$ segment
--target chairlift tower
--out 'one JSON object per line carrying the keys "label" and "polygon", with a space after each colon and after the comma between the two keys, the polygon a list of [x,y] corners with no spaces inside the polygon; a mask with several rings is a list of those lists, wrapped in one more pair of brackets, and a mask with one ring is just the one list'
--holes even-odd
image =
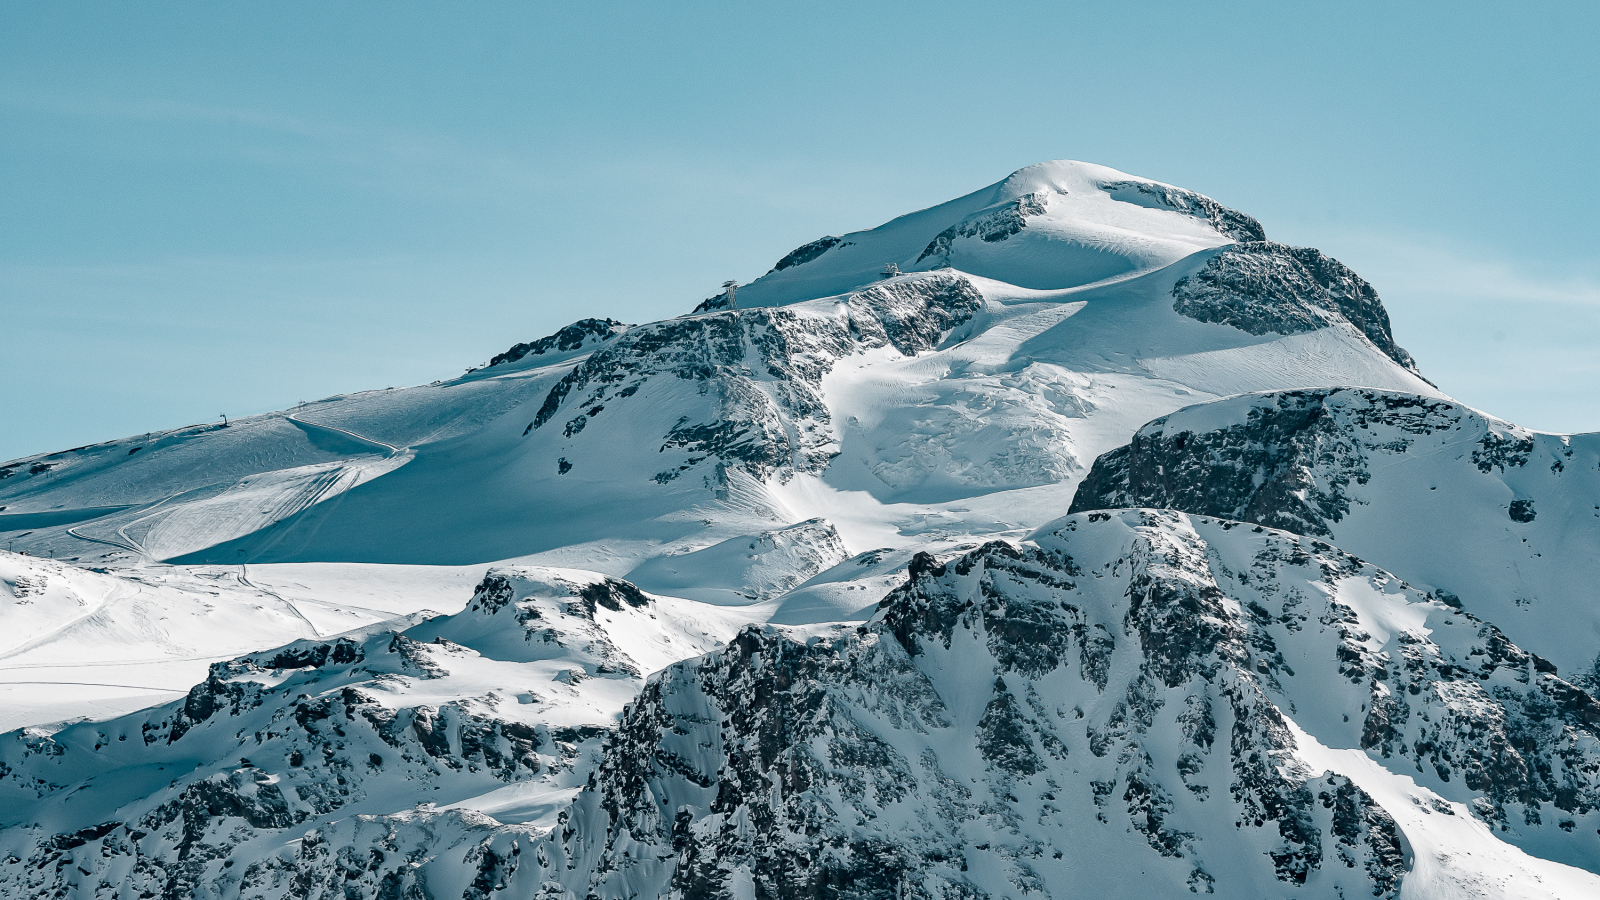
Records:
{"label": "chairlift tower", "polygon": [[738,310],[736,294],[737,288],[740,286],[736,280],[728,280],[723,283],[724,295],[727,300],[735,321],[738,317]]}

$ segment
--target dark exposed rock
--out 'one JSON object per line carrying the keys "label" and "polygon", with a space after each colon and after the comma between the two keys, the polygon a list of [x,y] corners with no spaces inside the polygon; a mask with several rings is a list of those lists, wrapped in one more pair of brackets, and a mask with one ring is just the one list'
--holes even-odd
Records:
{"label": "dark exposed rock", "polygon": [[1266,241],[1265,232],[1259,222],[1246,214],[1225,207],[1208,197],[1185,189],[1142,181],[1125,181],[1106,183],[1100,188],[1116,199],[1148,206],[1152,204],[1203,219],[1219,232],[1237,241]]}
{"label": "dark exposed rock", "polygon": [[591,583],[580,588],[580,596],[589,604],[588,613],[592,617],[596,605],[619,612],[624,604],[634,607],[648,606],[649,600],[638,588],[629,582],[614,578],[607,577],[600,581]]}
{"label": "dark exposed rock", "polygon": [[780,271],[798,265],[810,262],[818,258],[827,251],[842,244],[849,245],[837,236],[826,236],[795,249],[778,261],[771,271]]}
{"label": "dark exposed rock", "polygon": [[331,643],[322,642],[314,643],[303,642],[291,645],[258,662],[255,658],[250,660],[271,669],[283,669],[317,668],[330,663],[340,665],[358,662],[363,659],[361,646],[356,642],[345,637]]}
{"label": "dark exposed rock", "polygon": [[1472,453],[1472,460],[1480,472],[1488,473],[1492,470],[1505,471],[1525,465],[1533,448],[1532,436],[1521,434],[1502,434],[1490,431],[1481,438]]}
{"label": "dark exposed rock", "polygon": [[978,745],[983,757],[996,767],[1020,776],[1030,776],[1041,770],[1042,763],[1035,751],[1030,732],[1016,700],[1007,688],[1002,678],[997,678],[994,685],[994,696],[985,707],[984,714],[977,724]]}
{"label": "dark exposed rock", "polygon": [[500,572],[488,572],[475,588],[473,597],[469,604],[469,609],[488,615],[493,615],[505,607],[515,597],[515,587],[510,577]]}
{"label": "dark exposed rock", "polygon": [[1247,421],[1204,433],[1168,432],[1168,416],[1155,420],[1138,431],[1130,443],[1100,456],[1074,497],[1070,511],[1132,507],[1166,508],[1250,522],[1323,537],[1350,511],[1349,486],[1367,482],[1371,447],[1363,442],[1360,430],[1368,423],[1386,422],[1412,434],[1429,434],[1455,427],[1462,410],[1454,404],[1406,394],[1356,388],[1283,391],[1263,396],[1249,408]]}
{"label": "dark exposed rock", "polygon": [[930,257],[948,259],[954,240],[965,237],[976,237],[986,242],[1000,242],[1022,231],[1029,217],[1044,214],[1050,192],[1041,191],[1028,194],[993,208],[982,210],[949,227],[934,238],[916,259],[917,264]]}
{"label": "dark exposed rock", "polygon": [[516,362],[528,357],[537,357],[553,353],[569,353],[587,347],[598,346],[631,327],[615,320],[589,318],[580,320],[564,327],[555,333],[531,342],[519,343],[492,358],[484,368]]}
{"label": "dark exposed rock", "polygon": [[1228,246],[1217,252],[1200,272],[1180,279],[1173,288],[1174,311],[1200,321],[1229,325],[1254,335],[1305,333],[1347,321],[1396,362],[1415,373],[1417,368],[1411,356],[1393,342],[1388,315],[1374,289],[1346,266],[1312,248],[1295,248],[1262,239]]}

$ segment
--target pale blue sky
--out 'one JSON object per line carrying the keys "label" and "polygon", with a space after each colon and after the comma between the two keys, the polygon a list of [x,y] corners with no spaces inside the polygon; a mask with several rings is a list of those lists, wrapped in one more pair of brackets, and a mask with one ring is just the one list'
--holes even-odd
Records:
{"label": "pale blue sky", "polygon": [[1081,158],[1198,190],[1262,219],[1271,238],[1323,248],[1374,282],[1392,314],[1398,339],[1446,391],[1492,413],[1543,430],[1600,430],[1600,53],[1600,8],[1593,4],[1357,3],[856,3],[794,4],[4,4],[0,21],[0,459],[286,405],[328,394],[447,378],[511,345],[591,314],[638,322],[685,312],[727,278],[751,279],[796,245],[950,199],[1046,158]]}

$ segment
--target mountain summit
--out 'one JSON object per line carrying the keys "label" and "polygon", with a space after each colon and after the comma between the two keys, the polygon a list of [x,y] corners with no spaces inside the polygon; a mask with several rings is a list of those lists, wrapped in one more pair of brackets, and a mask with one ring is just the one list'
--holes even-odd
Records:
{"label": "mountain summit", "polygon": [[0,895],[74,898],[799,898],[1600,896],[1600,631],[1583,600],[1600,528],[1591,437],[1538,435],[1461,407],[1419,373],[1371,284],[1323,252],[1271,242],[1259,222],[1200,194],[1084,162],[1031,165],[984,189],[871,229],[806,243],[736,295],[654,323],[623,324],[592,310],[550,336],[507,335],[508,349],[451,382],[334,396],[277,413],[141,436],[0,464],[0,534],[20,552],[0,556],[0,766]]}
{"label": "mountain summit", "polygon": [[1057,290],[1152,271],[1202,250],[1232,242],[1265,240],[1265,233],[1256,220],[1194,192],[1087,163],[1057,160],[1023,168],[997,183],[947,203],[900,217],[869,231],[820,238],[789,253],[766,275],[740,290],[741,304],[778,305],[847,291],[873,279],[890,262],[906,273],[948,268],[1034,290]]}

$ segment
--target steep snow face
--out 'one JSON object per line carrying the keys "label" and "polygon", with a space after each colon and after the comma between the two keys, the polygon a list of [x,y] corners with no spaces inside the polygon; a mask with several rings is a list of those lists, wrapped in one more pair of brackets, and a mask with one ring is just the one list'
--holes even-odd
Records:
{"label": "steep snow face", "polygon": [[1074,511],[1123,506],[1155,506],[1246,520],[1323,537],[1500,626],[1515,642],[1538,650],[1572,680],[1600,688],[1600,605],[1595,604],[1593,585],[1600,581],[1600,436],[1540,434],[1437,398],[1363,389],[1345,388],[1249,395],[1192,407],[1156,420],[1139,430],[1130,444],[1101,456],[1072,503]]}
{"label": "steep snow face", "polygon": [[[757,306],[785,304],[849,291],[874,281],[890,262],[906,273],[948,267],[1032,289],[1061,289],[1152,270],[1204,249],[1235,241],[1264,239],[1262,227],[1253,219],[1194,192],[1083,162],[1054,161],[1023,168],[1000,182],[953,201],[896,219],[873,230],[815,240],[786,255],[770,272],[737,292],[740,305]],[[701,309],[724,309],[726,301],[712,297]]]}
{"label": "steep snow face", "polygon": [[486,812],[528,828],[547,827],[592,771],[600,738],[649,671],[720,645],[746,620],[698,604],[652,597],[625,582],[575,570],[512,568],[490,572],[463,613],[422,622],[406,633],[371,629],[331,641],[304,641],[212,666],[210,675],[181,701],[122,718],[73,725],[53,734],[13,731],[0,745],[0,895],[90,897],[116,890],[149,897],[304,896],[308,885],[345,880],[344,856],[310,872],[296,867],[295,852],[314,857],[320,828],[359,828],[363,816],[426,808],[428,821],[412,839],[430,854],[472,840]]}

